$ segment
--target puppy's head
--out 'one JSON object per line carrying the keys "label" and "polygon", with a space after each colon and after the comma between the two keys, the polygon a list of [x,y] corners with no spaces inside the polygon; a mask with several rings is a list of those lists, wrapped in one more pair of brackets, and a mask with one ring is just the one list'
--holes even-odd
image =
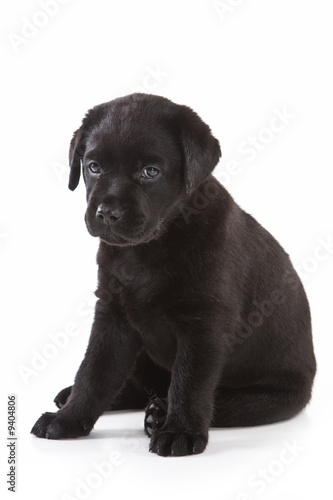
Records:
{"label": "puppy's head", "polygon": [[159,236],[169,222],[177,213],[177,208],[211,172],[219,160],[221,153],[218,141],[212,135],[210,129],[191,108],[178,105],[162,97],[144,94],[132,94],[95,107],[88,112],[83,120],[82,125],[74,134],[70,147],[69,159],[71,168],[70,172],[69,187],[73,191],[78,184],[82,170],[87,192],[87,209],[85,217],[89,233],[113,245],[124,246],[147,242]]}

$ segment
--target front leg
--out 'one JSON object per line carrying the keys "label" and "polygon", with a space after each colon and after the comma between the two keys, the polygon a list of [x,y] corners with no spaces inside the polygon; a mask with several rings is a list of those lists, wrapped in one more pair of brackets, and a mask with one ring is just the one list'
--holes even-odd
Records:
{"label": "front leg", "polygon": [[214,393],[220,374],[222,362],[222,354],[219,344],[209,332],[194,333],[181,336],[178,341],[178,352],[172,372],[172,378],[168,394],[168,404],[166,420],[160,429],[155,429],[152,434],[149,450],[163,456],[181,456],[201,453],[205,450],[208,440],[208,431],[213,412]]}
{"label": "front leg", "polygon": [[36,436],[50,439],[73,438],[89,434],[96,421],[120,390],[134,366],[141,344],[138,334],[133,330],[126,320],[117,312],[111,311],[99,300],[96,305],[95,316],[87,351],[75,378],[75,382],[71,393],[65,405],[57,413],[45,413],[37,421],[31,431]]}

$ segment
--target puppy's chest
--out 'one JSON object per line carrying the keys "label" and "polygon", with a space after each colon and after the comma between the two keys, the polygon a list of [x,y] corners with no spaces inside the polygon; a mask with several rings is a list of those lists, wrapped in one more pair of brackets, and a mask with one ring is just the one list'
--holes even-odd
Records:
{"label": "puppy's chest", "polygon": [[108,266],[104,266],[100,271],[102,288],[106,288],[108,294],[112,294],[113,298],[120,304],[126,313],[139,321],[145,321],[152,316],[152,312],[157,308],[161,312],[173,298],[175,289],[177,289],[177,273],[175,269],[161,261],[160,265],[155,262],[144,261],[131,255],[126,255],[127,259],[114,257],[110,262]]}
{"label": "puppy's chest", "polygon": [[108,270],[103,272],[104,284],[106,277],[108,292],[119,305],[127,319],[133,328],[140,333],[143,343],[150,354],[158,363],[166,367],[172,366],[176,350],[176,335],[175,322],[171,312],[176,299],[175,294],[177,287],[177,278],[170,268],[164,265],[158,266],[145,265],[133,259],[122,260],[114,259]]}

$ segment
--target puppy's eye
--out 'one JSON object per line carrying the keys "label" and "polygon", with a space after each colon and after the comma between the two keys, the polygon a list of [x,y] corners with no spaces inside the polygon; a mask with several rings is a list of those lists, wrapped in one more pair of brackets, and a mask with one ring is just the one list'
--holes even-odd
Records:
{"label": "puppy's eye", "polygon": [[98,174],[101,173],[101,169],[99,165],[95,162],[91,162],[88,166],[89,170],[94,174]]}
{"label": "puppy's eye", "polygon": [[154,167],[146,167],[142,172],[142,177],[149,179],[151,179],[155,177],[160,173],[159,170]]}

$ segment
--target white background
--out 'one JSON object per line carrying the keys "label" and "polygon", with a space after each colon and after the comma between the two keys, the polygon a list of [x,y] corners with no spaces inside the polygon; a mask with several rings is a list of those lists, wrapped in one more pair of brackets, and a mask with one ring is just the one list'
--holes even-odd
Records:
{"label": "white background", "polygon": [[[6,426],[7,393],[17,393],[18,410],[18,490],[15,499],[113,498],[208,499],[225,500],[317,498],[321,491],[331,494],[332,418],[332,296],[333,248],[322,244],[333,237],[332,218],[332,6],[330,0],[227,0],[217,9],[212,0],[189,0],[63,1],[47,16],[37,0],[2,3],[1,54],[1,197],[0,201],[1,333],[1,491],[12,498],[6,490],[7,455]],[[312,402],[303,414],[286,423],[250,429],[211,430],[208,450],[200,456],[164,459],[148,452],[148,440],[142,432],[143,412],[131,412],[103,415],[88,438],[56,442],[38,439],[28,433],[42,411],[54,411],[53,398],[58,391],[72,382],[88,341],[96,282],[95,256],[98,242],[87,234],[83,219],[85,200],[83,184],[73,193],[67,190],[67,153],[70,139],[88,108],[140,88],[193,107],[210,126],[222,145],[223,157],[215,172],[237,201],[280,241],[302,276],[312,309],[315,350],[319,367]],[[277,111],[289,115],[278,131],[267,131]],[[244,155],[244,144],[253,137],[260,142],[256,151]],[[61,332],[68,345],[56,348],[51,336]],[[96,463],[114,460],[113,470],[104,464],[104,478],[96,470]]]}

